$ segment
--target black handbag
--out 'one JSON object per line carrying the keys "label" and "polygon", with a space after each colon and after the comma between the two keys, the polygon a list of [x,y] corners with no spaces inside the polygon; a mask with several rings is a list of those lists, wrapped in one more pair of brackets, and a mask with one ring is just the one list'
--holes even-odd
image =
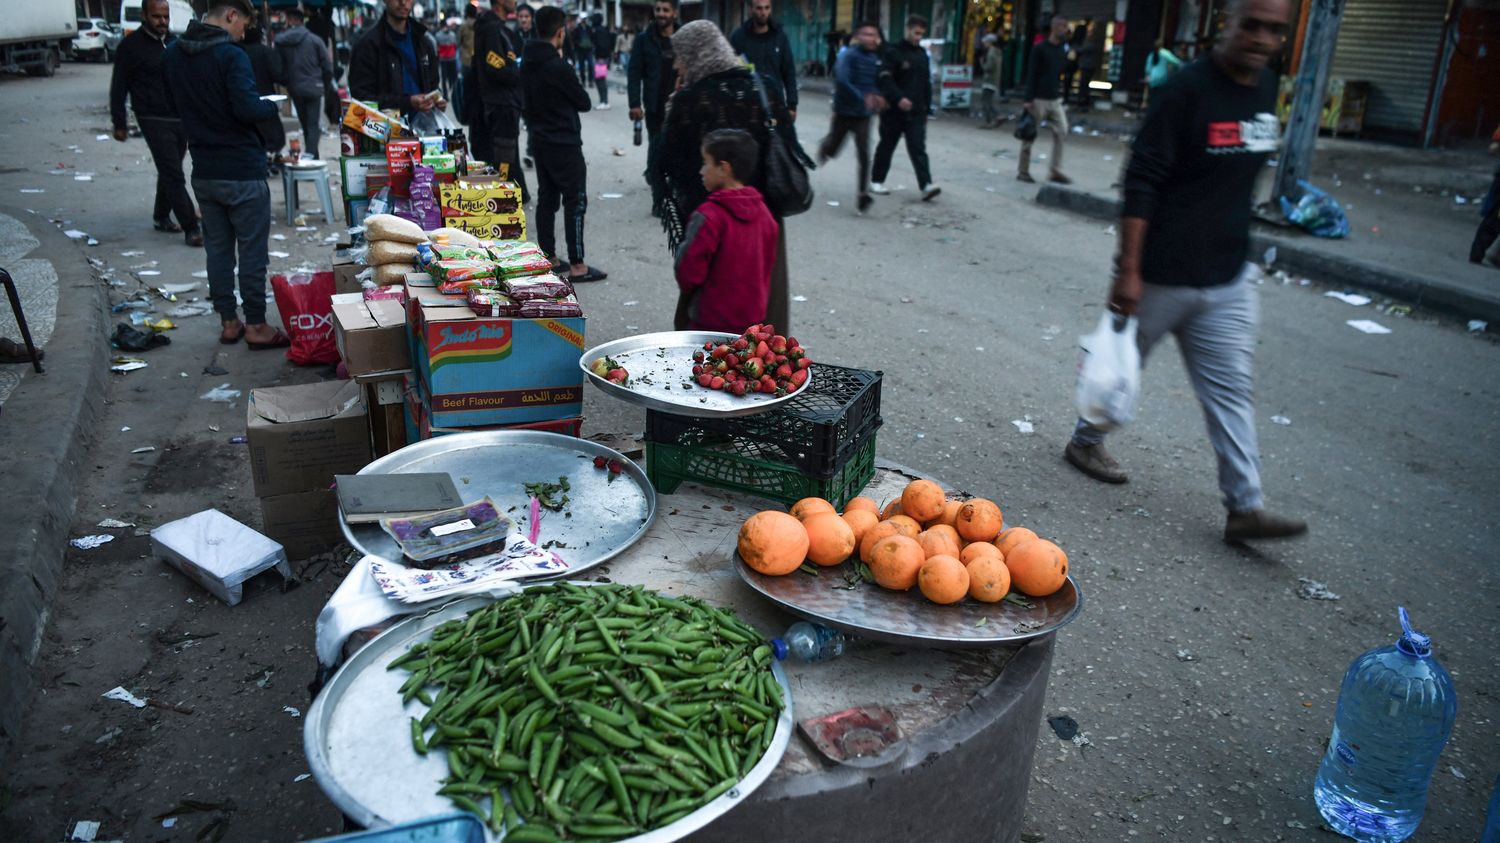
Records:
{"label": "black handbag", "polygon": [[806,168],[780,132],[758,73],[751,70],[752,79],[766,118],[766,127],[768,131],[768,148],[764,154],[765,182],[765,201],[776,216],[783,218],[802,213],[810,209],[814,200],[814,194]]}
{"label": "black handbag", "polygon": [[1038,134],[1038,123],[1030,110],[1023,110],[1014,130],[1014,137],[1024,142],[1034,141]]}

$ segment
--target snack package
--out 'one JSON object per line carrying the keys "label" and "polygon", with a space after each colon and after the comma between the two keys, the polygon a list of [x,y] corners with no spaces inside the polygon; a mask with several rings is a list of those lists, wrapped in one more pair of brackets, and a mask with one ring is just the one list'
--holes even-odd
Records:
{"label": "snack package", "polygon": [[427,270],[439,283],[439,291],[445,294],[459,294],[467,292],[470,288],[477,287],[494,289],[499,287],[499,283],[495,276],[495,268],[493,262],[485,261],[446,260],[434,262]]}
{"label": "snack package", "polygon": [[505,550],[507,537],[516,526],[512,520],[500,512],[492,500],[487,497],[478,502],[413,518],[383,519],[381,526],[401,547],[405,563],[410,566],[427,569]]}
{"label": "snack package", "polygon": [[530,276],[550,274],[553,268],[552,262],[538,249],[533,252],[520,252],[495,256],[499,274],[505,278],[524,278]]}
{"label": "snack package", "polygon": [[399,128],[399,122],[380,112],[376,107],[357,101],[350,101],[344,113],[343,124],[357,132],[381,143],[386,143]]}
{"label": "snack package", "polygon": [[432,246],[432,252],[434,256],[434,261],[483,261],[493,263],[492,255],[486,248],[451,244],[447,246]]}
{"label": "snack package", "polygon": [[521,305],[499,290],[476,287],[470,287],[466,293],[467,304],[478,316],[494,318],[519,316],[523,310]]}
{"label": "snack package", "polygon": [[425,231],[437,228],[442,225],[440,210],[434,191],[434,171],[432,167],[418,163],[413,167],[413,176],[409,189],[413,218]]}
{"label": "snack package", "polygon": [[414,164],[421,161],[421,142],[416,140],[390,140],[386,147],[386,156],[389,173],[389,183],[393,194],[402,197],[408,196],[412,180]]}
{"label": "snack package", "polygon": [[560,299],[573,294],[573,288],[568,282],[549,273],[541,275],[504,279],[503,284],[505,291],[511,298],[523,303],[535,300],[547,300]]}
{"label": "snack package", "polygon": [[407,297],[404,285],[397,285],[380,287],[364,288],[363,293],[363,301],[390,300],[395,300],[404,306],[407,302]]}
{"label": "snack package", "polygon": [[568,295],[558,299],[539,299],[522,302],[519,306],[517,315],[522,318],[546,318],[579,317],[583,315],[581,306],[574,295]]}

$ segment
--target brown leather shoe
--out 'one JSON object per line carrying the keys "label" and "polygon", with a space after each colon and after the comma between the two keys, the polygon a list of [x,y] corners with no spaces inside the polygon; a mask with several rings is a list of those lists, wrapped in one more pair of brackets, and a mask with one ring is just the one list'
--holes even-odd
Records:
{"label": "brown leather shoe", "polygon": [[1030,184],[1035,184],[1035,179],[1027,173],[1018,173],[1017,178],[1019,182]]}
{"label": "brown leather shoe", "polygon": [[1102,444],[1088,445],[1080,445],[1070,441],[1065,448],[1064,459],[1086,475],[1102,482],[1118,484],[1127,482],[1128,478],[1116,460],[1106,452]]}
{"label": "brown leather shoe", "polygon": [[204,241],[202,234],[198,231],[185,232],[184,238],[187,246],[194,247],[203,247]]}
{"label": "brown leather shoe", "polygon": [[1277,515],[1261,510],[1228,513],[1223,539],[1227,542],[1238,542],[1252,540],[1289,538],[1305,534],[1308,529],[1307,523],[1301,520]]}
{"label": "brown leather shoe", "polygon": [[1059,184],[1066,185],[1072,184],[1073,180],[1069,177],[1059,171],[1052,171],[1049,177],[1049,181]]}

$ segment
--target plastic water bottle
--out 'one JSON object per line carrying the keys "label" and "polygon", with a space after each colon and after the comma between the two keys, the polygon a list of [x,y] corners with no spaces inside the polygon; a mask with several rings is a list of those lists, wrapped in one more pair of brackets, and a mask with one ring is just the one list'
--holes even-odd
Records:
{"label": "plastic water bottle", "polygon": [[1456,695],[1449,674],[1433,657],[1429,637],[1412,629],[1405,608],[1398,609],[1404,635],[1395,644],[1369,651],[1352,662],[1341,685],[1332,735],[1315,781],[1314,798],[1320,813],[1333,829],[1356,840],[1395,843],[1412,835],[1423,818],[1430,780],[1457,715]]}
{"label": "plastic water bottle", "polygon": [[790,626],[782,638],[771,639],[773,654],[777,660],[785,660],[790,656],[809,663],[821,662],[835,658],[842,654],[850,640],[848,636],[824,625],[801,621]]}
{"label": "plastic water bottle", "polygon": [[635,120],[633,124],[633,145],[638,146],[642,145],[642,136],[643,124],[641,120]]}

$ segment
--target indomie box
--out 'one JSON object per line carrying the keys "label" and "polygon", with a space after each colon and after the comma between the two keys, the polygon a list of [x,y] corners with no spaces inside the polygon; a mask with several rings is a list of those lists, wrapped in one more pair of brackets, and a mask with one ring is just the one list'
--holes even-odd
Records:
{"label": "indomie box", "polygon": [[526,240],[526,222],[524,214],[519,213],[511,215],[461,216],[443,217],[445,225],[474,235],[483,239],[508,240]]}
{"label": "indomie box", "polygon": [[442,427],[471,427],[481,425],[523,423],[581,416],[583,375],[577,361],[584,348],[585,318],[579,317],[548,319],[480,318],[466,308],[418,303],[412,308],[413,364],[430,405],[430,424]]}

